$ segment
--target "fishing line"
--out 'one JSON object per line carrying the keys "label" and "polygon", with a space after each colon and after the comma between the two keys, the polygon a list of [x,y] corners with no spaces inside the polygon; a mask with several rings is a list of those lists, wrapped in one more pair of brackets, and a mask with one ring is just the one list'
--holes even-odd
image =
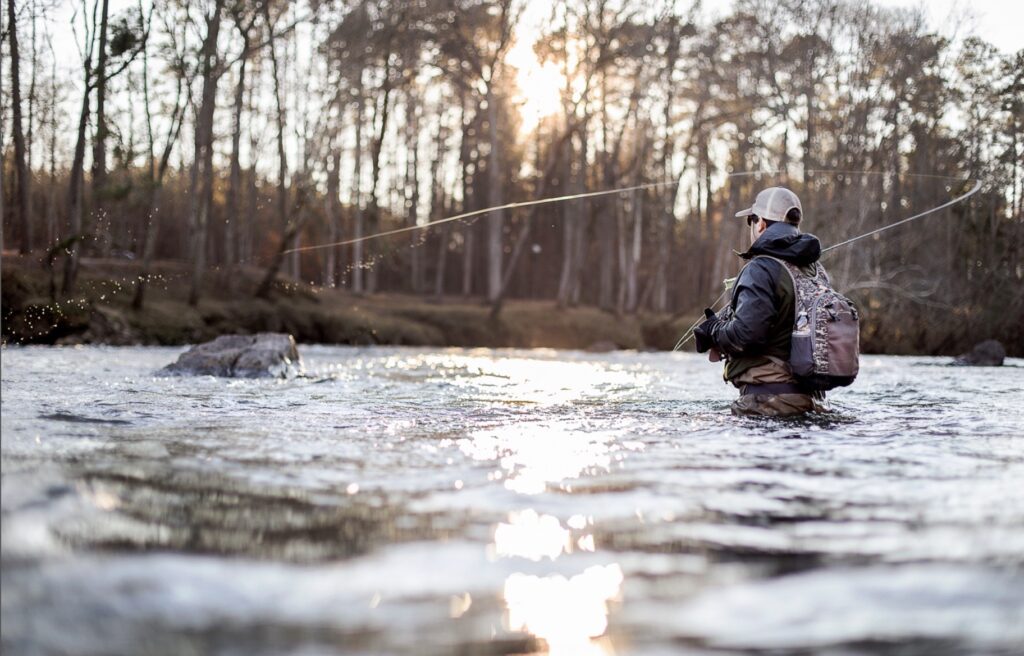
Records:
{"label": "fishing line", "polygon": [[[943,204],[912,216],[822,249],[822,255],[834,249],[851,244],[860,240],[924,217],[963,201],[977,193],[981,187],[981,180],[976,180],[972,188],[967,192]],[[673,348],[673,352],[678,351],[693,337],[696,327],[704,321],[703,315],[693,323],[679,340]],[[808,170],[808,173],[828,173],[878,175],[893,175],[888,172],[855,171],[837,170],[822,170]],[[930,174],[905,174],[912,177],[924,177],[950,179],[960,182],[970,182],[969,178],[960,178]],[[711,305],[712,309],[718,305],[730,290],[725,289]],[[731,176],[762,175],[760,173],[743,172],[730,174]],[[775,172],[765,174],[770,175]]]}
{"label": "fishing line", "polygon": [[[284,254],[317,250],[360,243],[375,239],[423,230],[439,225],[462,220],[499,211],[603,196],[680,184],[681,180],[656,182],[626,187],[509,203],[471,211],[415,225],[392,229],[365,236],[332,242],[288,249]],[[822,254],[927,216],[965,200],[981,190],[981,182],[976,180],[974,186],[966,193],[938,206],[912,216],[822,249]],[[899,175],[891,172],[837,169],[806,169],[805,174],[858,175]],[[772,171],[746,171],[729,173],[725,178],[744,177],[757,177],[777,175],[788,175],[787,171],[776,170]],[[673,352],[677,351],[693,338],[694,329],[704,320],[699,318],[688,329],[673,348]],[[970,182],[969,178],[960,178],[935,174],[907,173],[906,176],[938,179],[955,180],[959,182]],[[711,305],[713,309],[729,292],[726,288]],[[353,266],[363,266],[359,263]]]}
{"label": "fishing line", "polygon": [[620,188],[518,202],[514,202],[472,211],[420,224],[375,233],[371,235],[334,242],[287,249],[284,254],[322,249],[359,243],[374,239],[426,229],[438,225],[498,211],[573,200],[582,199],[678,184],[680,180],[649,183]]}

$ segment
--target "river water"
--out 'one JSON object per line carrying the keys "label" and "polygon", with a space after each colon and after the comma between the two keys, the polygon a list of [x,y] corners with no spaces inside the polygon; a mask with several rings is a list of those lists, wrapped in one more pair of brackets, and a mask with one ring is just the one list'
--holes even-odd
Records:
{"label": "river water", "polygon": [[944,359],[866,356],[856,385],[831,396],[833,414],[795,421],[739,419],[727,412],[734,392],[721,381],[719,367],[690,354],[321,347],[302,347],[308,377],[284,381],[155,377],[154,372],[182,352],[176,348],[5,348],[2,353],[2,644],[4,654],[460,654],[881,653],[1021,653],[1024,636],[1024,361],[1001,368],[953,368]]}

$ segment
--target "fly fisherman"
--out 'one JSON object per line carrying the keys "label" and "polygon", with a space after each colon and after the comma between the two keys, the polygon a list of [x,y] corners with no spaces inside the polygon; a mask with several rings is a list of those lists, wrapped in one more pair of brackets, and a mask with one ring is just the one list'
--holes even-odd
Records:
{"label": "fly fisherman", "polygon": [[[748,262],[736,280],[729,308],[720,317],[705,309],[706,319],[694,330],[697,352],[710,352],[711,361],[726,360],[724,378],[740,389],[740,396],[732,405],[732,414],[741,415],[783,417],[824,410],[824,393],[797,380],[790,367],[791,347],[797,298],[794,273],[814,276],[819,272],[827,282],[827,275],[817,262],[821,253],[820,241],[813,235],[801,233],[798,227],[802,217],[801,203],[795,193],[781,186],[762,190],[751,207],[735,214],[747,220],[752,246],[739,256]],[[795,265],[791,270],[785,263]]]}

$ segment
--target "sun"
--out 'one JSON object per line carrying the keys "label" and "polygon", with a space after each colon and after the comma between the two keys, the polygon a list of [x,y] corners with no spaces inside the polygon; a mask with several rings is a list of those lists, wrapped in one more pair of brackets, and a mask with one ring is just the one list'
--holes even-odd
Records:
{"label": "sun", "polygon": [[524,134],[534,130],[541,119],[556,113],[561,109],[563,91],[565,87],[565,78],[554,63],[548,62],[542,64],[533,51],[531,42],[526,39],[518,39],[516,43],[510,50],[506,62],[516,69],[516,80],[519,91],[516,100],[520,107],[522,121],[521,129]]}

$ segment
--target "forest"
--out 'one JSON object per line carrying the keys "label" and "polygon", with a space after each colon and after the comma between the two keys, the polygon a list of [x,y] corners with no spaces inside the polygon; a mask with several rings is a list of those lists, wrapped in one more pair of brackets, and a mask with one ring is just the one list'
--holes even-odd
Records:
{"label": "forest", "polygon": [[838,287],[864,307],[863,344],[875,352],[950,354],[988,337],[1002,340],[1011,355],[1024,355],[1024,50],[1005,54],[979,36],[937,33],[920,9],[890,9],[851,0],[738,0],[722,7],[676,0],[165,0],[3,0],[0,81],[0,213],[3,223],[5,323],[18,308],[10,280],[25,271],[49,276],[48,303],[62,303],[88,293],[81,276],[89,264],[121,262],[126,276],[117,293],[132,312],[145,312],[157,284],[197,307],[226,279],[232,296],[272,300],[294,286],[341,290],[334,303],[384,295],[476,303],[498,318],[505,303],[545,301],[553,312],[596,307],[610,322],[633,316],[696,317],[742,264],[734,254],[749,245],[746,224],[733,216],[764,186],[787,185],[802,198],[805,230],[831,245],[943,204],[981,182],[980,193],[943,211],[830,253],[824,261]]}

